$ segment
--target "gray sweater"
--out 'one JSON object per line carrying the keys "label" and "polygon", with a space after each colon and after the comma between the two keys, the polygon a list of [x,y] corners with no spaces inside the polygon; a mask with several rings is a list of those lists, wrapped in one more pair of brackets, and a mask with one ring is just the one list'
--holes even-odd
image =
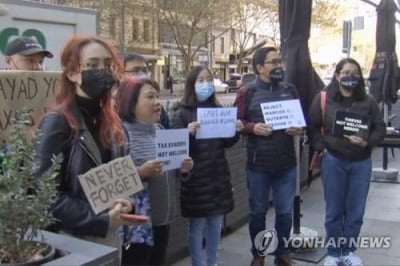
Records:
{"label": "gray sweater", "polygon": [[[151,210],[151,221],[153,226],[165,225],[170,223],[175,214],[176,202],[176,189],[175,176],[174,172],[164,172],[164,174],[159,176],[153,176],[142,179],[145,189],[149,189]],[[136,167],[139,167],[147,161],[150,160],[156,159],[156,154],[155,133],[156,129],[161,129],[160,124],[146,124],[135,121],[133,122],[124,122],[124,127],[127,135],[129,152],[132,157]]]}

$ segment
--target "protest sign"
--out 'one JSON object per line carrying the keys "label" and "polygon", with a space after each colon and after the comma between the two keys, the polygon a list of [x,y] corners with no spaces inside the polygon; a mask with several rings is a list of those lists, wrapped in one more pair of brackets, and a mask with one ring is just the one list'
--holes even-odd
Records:
{"label": "protest sign", "polygon": [[132,195],[143,189],[143,185],[141,181],[136,168],[130,155],[113,160],[106,164],[101,165],[92,169],[78,177],[81,185],[88,200],[95,213],[97,214],[112,206],[115,199],[123,198],[127,198]]}
{"label": "protest sign", "polygon": [[333,134],[337,136],[351,135],[355,135],[364,139],[368,139],[369,133],[370,118],[369,116],[356,113],[342,111],[338,110],[336,113],[334,125],[333,130]]}
{"label": "protest sign", "polygon": [[164,164],[164,171],[167,171],[180,168],[183,160],[188,156],[189,152],[189,133],[188,129],[171,129],[167,130],[156,130],[156,150],[157,158],[163,160]]}
{"label": "protest sign", "polygon": [[236,106],[231,108],[197,108],[197,120],[200,124],[200,127],[196,131],[196,139],[221,138],[229,138],[234,136],[236,132],[237,110]]}
{"label": "protest sign", "polygon": [[286,129],[292,127],[302,127],[306,126],[303,112],[301,106],[299,99],[293,99],[294,100],[275,101],[261,104],[261,107],[265,122],[267,124],[271,126],[273,130],[277,130]]}
{"label": "protest sign", "polygon": [[59,85],[61,72],[27,71],[0,71],[0,140],[1,142],[7,139],[7,132],[13,120],[20,111],[25,108],[30,117],[30,125],[32,126],[36,125],[38,121],[47,110],[48,105],[54,101]]}

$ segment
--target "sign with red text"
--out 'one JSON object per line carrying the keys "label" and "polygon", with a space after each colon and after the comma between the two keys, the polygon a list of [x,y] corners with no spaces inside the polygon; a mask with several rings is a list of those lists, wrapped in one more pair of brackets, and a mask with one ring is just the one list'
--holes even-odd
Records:
{"label": "sign with red text", "polygon": [[81,185],[88,200],[96,215],[97,214],[113,206],[114,199],[126,198],[142,190],[143,189],[143,185],[137,171],[131,156],[129,155],[124,157],[113,160],[106,164],[101,165],[92,169],[78,177]]}

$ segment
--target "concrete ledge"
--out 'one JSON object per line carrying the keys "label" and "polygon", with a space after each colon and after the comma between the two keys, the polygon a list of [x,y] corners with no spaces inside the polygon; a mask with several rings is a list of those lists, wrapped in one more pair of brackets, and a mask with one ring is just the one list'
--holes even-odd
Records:
{"label": "concrete ledge", "polygon": [[399,170],[398,169],[390,168],[386,169],[380,168],[373,168],[372,173],[373,180],[375,179],[391,181],[397,181],[398,179]]}
{"label": "concrete ledge", "polygon": [[71,266],[86,265],[105,265],[114,266],[120,265],[118,257],[119,253],[118,249],[111,247],[79,239],[64,235],[57,234],[45,231],[42,232],[46,242],[56,248],[58,254],[62,256],[42,265],[67,265]]}

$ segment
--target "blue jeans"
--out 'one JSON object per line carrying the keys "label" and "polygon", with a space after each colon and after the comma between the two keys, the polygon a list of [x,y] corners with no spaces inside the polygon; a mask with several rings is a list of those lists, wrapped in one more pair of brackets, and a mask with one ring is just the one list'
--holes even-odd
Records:
{"label": "blue jeans", "polygon": [[292,220],[293,206],[296,187],[296,167],[283,171],[269,173],[251,170],[247,169],[247,178],[249,193],[250,216],[249,219],[249,228],[252,245],[251,251],[254,257],[259,255],[254,244],[254,240],[258,232],[265,230],[265,223],[269,200],[269,193],[271,186],[273,191],[273,201],[276,213],[275,222],[275,229],[279,238],[278,247],[275,252],[276,255],[287,253],[289,252],[289,248],[284,246],[284,242],[283,238],[289,239],[292,225]]}
{"label": "blue jeans", "polygon": [[220,240],[222,223],[223,219],[223,215],[214,216],[195,218],[190,218],[188,225],[189,251],[190,253],[192,266],[203,266],[202,255],[202,248],[203,232],[205,228],[207,229],[206,236],[206,242],[207,264],[209,266],[216,265],[218,257],[218,247]]}
{"label": "blue jeans", "polygon": [[325,153],[323,158],[321,167],[325,201],[325,227],[327,240],[334,239],[337,243],[339,237],[343,237],[347,240],[344,245],[338,246],[328,245],[328,255],[338,257],[348,255],[349,252],[354,252],[357,248],[353,245],[349,245],[349,240],[353,238],[355,241],[359,234],[362,226],[372,169],[372,163],[370,158],[359,161],[354,161],[342,160],[329,153]]}

